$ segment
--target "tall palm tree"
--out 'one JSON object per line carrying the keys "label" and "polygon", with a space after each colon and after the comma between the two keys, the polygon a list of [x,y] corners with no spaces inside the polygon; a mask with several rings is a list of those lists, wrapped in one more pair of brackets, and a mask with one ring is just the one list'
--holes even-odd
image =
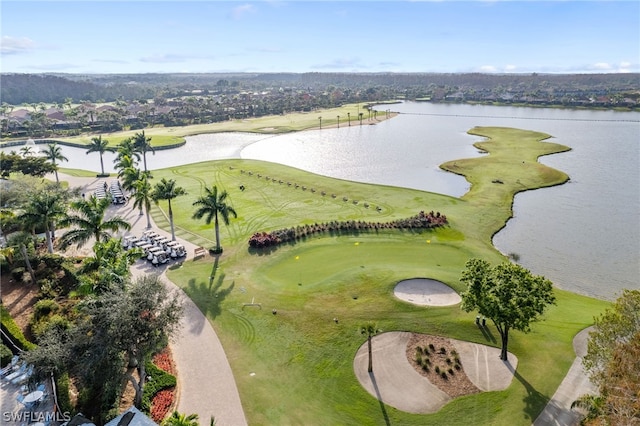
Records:
{"label": "tall palm tree", "polygon": [[58,172],[58,166],[57,161],[68,161],[68,159],[62,154],[62,150],[60,146],[58,146],[56,142],[47,144],[47,148],[42,148],[41,152],[47,159],[51,161],[54,166],[54,170],[57,184],[59,183]]}
{"label": "tall palm tree", "polygon": [[361,334],[367,335],[368,349],[368,372],[371,373],[373,372],[372,353],[372,336],[373,336],[381,332],[377,327],[375,323],[369,322],[361,327]]}
{"label": "tall palm tree", "polygon": [[19,220],[25,224],[29,224],[33,226],[40,226],[44,227],[47,249],[49,253],[53,253],[53,244],[52,237],[55,221],[63,217],[66,213],[66,207],[62,193],[53,191],[41,191],[34,194],[30,199],[23,213],[19,216]]}
{"label": "tall palm tree", "polygon": [[233,215],[234,218],[237,218],[237,214],[233,207],[226,203],[228,192],[224,190],[218,194],[218,188],[214,185],[211,189],[205,186],[205,195],[198,198],[192,205],[198,207],[192,218],[197,219],[204,217],[208,226],[213,218],[215,228],[216,244],[215,253],[221,253],[219,225],[219,216],[221,217],[225,225],[229,225],[229,215]]}
{"label": "tall palm tree", "polygon": [[91,238],[102,242],[106,241],[112,237],[111,232],[117,232],[121,230],[127,230],[131,229],[131,225],[126,221],[118,216],[105,220],[105,213],[111,202],[108,198],[99,199],[92,195],[88,198],[75,201],[71,203],[71,207],[75,214],[71,214],[60,221],[60,226],[69,227],[74,227],[61,236],[61,245],[65,247],[71,244],[76,244],[80,247],[87,243]]}
{"label": "tall palm tree", "polygon": [[100,136],[94,137],[90,140],[92,141],[89,145],[86,153],[87,155],[94,152],[98,152],[100,155],[101,175],[105,175],[103,161],[103,154],[106,152],[111,152],[114,150],[108,146],[109,142],[105,139],[102,139],[102,135],[98,135]]}
{"label": "tall palm tree", "polygon": [[124,156],[128,156],[137,161],[141,160],[140,159],[140,151],[135,145],[133,138],[129,137],[124,140],[117,146],[116,151],[117,153],[116,162]]}
{"label": "tall palm tree", "polygon": [[151,229],[150,215],[150,211],[152,199],[152,190],[148,175],[143,173],[140,179],[133,184],[135,191],[133,195],[134,202],[133,207],[136,208],[136,207],[140,209],[140,215],[144,214],[143,213],[143,209],[146,211],[147,229]]}
{"label": "tall palm tree", "polygon": [[146,172],[148,171],[147,166],[146,158],[146,154],[149,150],[155,155],[155,151],[150,143],[152,138],[145,136],[144,129],[143,131],[134,135],[133,140],[133,144],[137,151],[142,153],[143,158],[144,170]]}
{"label": "tall palm tree", "polygon": [[168,215],[171,229],[172,241],[176,241],[175,235],[171,200],[179,196],[187,194],[184,188],[177,186],[175,180],[162,178],[155,186],[152,192],[152,198],[157,205],[160,200],[168,200]]}
{"label": "tall palm tree", "polygon": [[166,418],[162,423],[162,426],[199,426],[198,419],[198,414],[185,415],[187,414],[181,414],[177,411],[173,411],[170,417]]}

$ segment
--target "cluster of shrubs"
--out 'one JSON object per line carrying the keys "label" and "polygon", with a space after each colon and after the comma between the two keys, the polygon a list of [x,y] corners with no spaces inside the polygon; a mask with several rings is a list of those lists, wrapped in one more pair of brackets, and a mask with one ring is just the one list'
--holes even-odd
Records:
{"label": "cluster of shrubs", "polygon": [[[442,346],[437,353],[433,344],[429,344],[429,346],[423,348],[419,346],[416,349],[415,362],[421,367],[424,372],[428,373],[433,370],[433,372],[444,380],[448,380],[449,376],[453,376],[456,371],[460,371],[462,367],[460,359],[456,351],[454,350],[449,354],[447,354],[447,350]],[[430,355],[439,354],[439,359],[446,357],[444,360],[444,365],[434,365],[435,362],[431,360]]]}
{"label": "cluster of shrubs", "polygon": [[328,232],[350,232],[364,230],[397,229],[423,229],[439,227],[447,224],[447,218],[439,212],[434,213],[433,211],[426,213],[423,211],[413,217],[387,222],[375,222],[357,221],[353,220],[349,221],[332,221],[327,223],[302,225],[285,229],[281,229],[270,232],[258,232],[252,235],[248,242],[249,246],[253,248],[262,248],[275,246],[279,244],[291,242],[311,235]]}

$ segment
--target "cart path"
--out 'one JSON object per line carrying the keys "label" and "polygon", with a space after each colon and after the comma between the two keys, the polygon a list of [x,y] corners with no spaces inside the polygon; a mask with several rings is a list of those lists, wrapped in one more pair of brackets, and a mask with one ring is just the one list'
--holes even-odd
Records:
{"label": "cart path", "polygon": [[[171,262],[155,268],[150,263],[141,260],[132,265],[131,270],[133,278],[147,274],[157,274],[183,302],[184,314],[181,320],[180,331],[171,343],[171,349],[178,373],[177,411],[184,414],[198,414],[199,424],[209,424],[211,416],[215,417],[217,426],[243,426],[247,423],[234,376],[223,348],[210,322],[183,290],[170,281],[165,274],[166,268],[179,263]],[[132,208],[132,202],[127,204],[110,206],[107,216],[119,215],[132,225],[131,230],[123,234],[141,236],[147,225],[146,216],[140,216],[138,210]],[[113,181],[115,177],[105,179],[73,177],[59,173],[60,180],[68,181],[71,188],[76,187],[84,188],[82,192],[89,194],[104,181]],[[181,261],[192,261],[194,250],[197,246],[185,240],[176,239],[185,246],[188,256]],[[170,233],[156,228],[152,221],[153,231],[171,238]]]}

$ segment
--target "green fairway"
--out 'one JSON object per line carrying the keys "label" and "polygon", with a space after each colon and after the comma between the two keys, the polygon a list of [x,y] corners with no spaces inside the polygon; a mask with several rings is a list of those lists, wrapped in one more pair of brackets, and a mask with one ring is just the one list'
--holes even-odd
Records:
{"label": "green fairway", "polygon": [[[476,128],[469,132],[491,138],[476,145],[491,154],[480,158],[455,160],[441,167],[467,177],[473,189],[461,199],[409,189],[356,183],[323,177],[285,166],[252,160],[230,160],[202,163],[154,171],[154,180],[172,178],[189,193],[172,201],[177,235],[204,247],[213,247],[214,227],[192,219],[194,201],[206,185],[226,189],[238,216],[228,227],[221,226],[223,256],[190,262],[169,269],[168,277],[186,291],[212,323],[223,344],[232,367],[249,424],[359,425],[364,424],[422,425],[427,424],[530,425],[557,388],[573,360],[572,337],[591,322],[609,303],[557,290],[557,302],[529,334],[511,333],[509,350],[519,359],[517,374],[508,390],[458,398],[433,415],[411,415],[381,404],[359,385],[352,368],[354,354],[364,341],[358,327],[372,319],[384,331],[408,330],[499,346],[499,335],[495,329],[483,335],[474,324],[475,314],[463,312],[459,307],[417,307],[394,298],[392,289],[398,280],[417,277],[435,278],[462,292],[459,276],[468,258],[480,257],[496,263],[505,259],[491,244],[491,238],[510,218],[513,196],[519,191],[560,184],[567,180],[567,175],[536,162],[539,156],[569,149],[561,145],[543,142],[549,135],[516,129]],[[354,220],[385,222],[414,215],[421,211],[439,211],[448,217],[449,226],[434,230],[387,230],[315,234],[303,240],[262,251],[249,250],[247,242],[252,233],[324,222]],[[151,212],[157,224],[168,230],[165,202]],[[252,301],[262,306],[243,306]]]}
{"label": "green fairway", "polygon": [[[366,103],[347,104],[340,107],[320,110],[259,117],[240,120],[231,120],[222,122],[175,127],[156,127],[144,129],[145,135],[152,138],[151,145],[156,148],[184,143],[184,137],[199,134],[229,132],[244,132],[274,134],[305,130],[320,127],[320,121],[323,128],[339,125],[348,126],[350,121],[352,126],[376,123],[396,115],[396,113],[377,112],[374,117],[374,110],[370,118]],[[125,139],[133,136],[142,130],[129,130],[102,134],[103,139],[107,139],[110,146],[115,147]],[[82,135],[57,139],[78,146],[88,145],[94,135]],[[359,120],[359,113],[363,113],[363,119]]]}

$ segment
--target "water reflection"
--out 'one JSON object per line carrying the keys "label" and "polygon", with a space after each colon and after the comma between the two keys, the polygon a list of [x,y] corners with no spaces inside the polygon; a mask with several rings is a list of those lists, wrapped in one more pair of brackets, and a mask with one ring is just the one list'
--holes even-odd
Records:
{"label": "water reflection", "polygon": [[[513,107],[495,107],[475,105],[443,105],[427,103],[404,103],[381,108],[403,112],[398,117],[377,124],[317,130],[275,136],[237,133],[223,133],[189,137],[185,146],[174,150],[158,151],[147,159],[151,168],[158,169],[203,161],[230,158],[244,158],[272,161],[337,178],[426,190],[461,197],[468,189],[468,184],[462,177],[442,171],[438,166],[447,161],[481,155],[471,144],[480,138],[465,133],[474,126],[499,126],[535,130],[553,135],[551,140],[571,147],[572,151],[540,158],[540,162],[570,174],[569,184],[518,194],[514,204],[514,218],[494,238],[494,245],[504,253],[517,253],[523,266],[550,279],[561,288],[611,300],[625,288],[639,288],[640,258],[640,114],[609,111],[585,111]],[[61,147],[68,160],[62,167],[100,170],[99,156],[78,148]],[[113,153],[104,156],[105,170],[113,171]],[[19,151],[20,146],[2,149]]]}

